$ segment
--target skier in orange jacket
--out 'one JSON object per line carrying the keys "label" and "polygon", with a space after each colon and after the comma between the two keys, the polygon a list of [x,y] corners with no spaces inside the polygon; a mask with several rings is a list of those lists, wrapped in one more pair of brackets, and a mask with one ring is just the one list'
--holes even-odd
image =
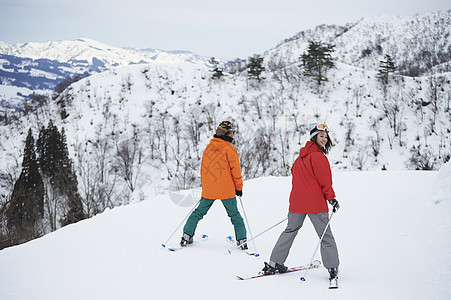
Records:
{"label": "skier in orange jacket", "polygon": [[201,171],[202,196],[198,206],[190,215],[183,229],[183,235],[181,239],[180,245],[185,246],[192,243],[194,234],[198,223],[206,214],[216,199],[220,198],[234,227],[236,240],[238,245],[242,245],[242,249],[247,249],[247,244],[243,244],[246,240],[246,229],[242,218],[238,210],[236,196],[242,196],[243,183],[239,158],[236,148],[232,144],[236,128],[234,124],[228,121],[223,121],[219,125],[213,138],[207,146],[202,156]]}

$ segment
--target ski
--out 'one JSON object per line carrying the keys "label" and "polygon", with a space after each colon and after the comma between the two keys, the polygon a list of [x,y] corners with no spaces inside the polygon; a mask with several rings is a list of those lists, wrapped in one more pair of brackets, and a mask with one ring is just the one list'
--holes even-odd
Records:
{"label": "ski", "polygon": [[337,289],[338,287],[338,277],[336,277],[332,279],[329,279],[329,289]]}
{"label": "ski", "polygon": [[[226,239],[228,242],[238,248],[238,246],[234,237],[230,236],[227,236]],[[251,252],[249,250],[245,250],[240,248],[239,249],[248,255],[256,257],[257,257],[261,256],[257,253]],[[229,250],[228,252],[229,254],[233,251]]]}
{"label": "ski", "polygon": [[310,267],[308,264],[302,266],[292,267],[287,270],[287,272],[282,273],[268,274],[264,274],[260,271],[257,275],[249,276],[235,276],[240,280],[246,280],[263,277],[269,276],[282,274],[300,271],[308,269],[315,269],[320,267],[321,263],[319,260],[315,260],[311,263]]}
{"label": "ski", "polygon": [[162,244],[162,246],[163,248],[168,250],[169,251],[174,252],[184,248],[192,246],[202,242],[208,240],[208,235],[204,234],[202,234],[199,240],[194,240],[192,244],[187,244],[189,245],[183,246],[183,247],[179,245],[180,246],[174,247],[168,247],[164,244]]}

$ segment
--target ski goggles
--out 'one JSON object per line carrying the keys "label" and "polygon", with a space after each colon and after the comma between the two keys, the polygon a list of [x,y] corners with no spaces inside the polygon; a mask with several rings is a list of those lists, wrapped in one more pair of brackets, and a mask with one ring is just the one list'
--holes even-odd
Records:
{"label": "ski goggles", "polygon": [[312,126],[312,125],[314,126],[309,128],[311,128],[310,133],[310,138],[312,138],[319,132],[325,131],[327,134],[329,131],[329,129],[327,125],[323,123],[317,123],[319,124],[314,125],[316,124],[309,125]]}
{"label": "ski goggles", "polygon": [[224,121],[220,123],[219,126],[230,131],[235,132],[237,128],[235,124],[231,122],[227,121]]}
{"label": "ski goggles", "polygon": [[329,132],[329,129],[327,125],[322,123],[318,124],[317,124],[315,128],[316,130],[320,131],[324,131]]}

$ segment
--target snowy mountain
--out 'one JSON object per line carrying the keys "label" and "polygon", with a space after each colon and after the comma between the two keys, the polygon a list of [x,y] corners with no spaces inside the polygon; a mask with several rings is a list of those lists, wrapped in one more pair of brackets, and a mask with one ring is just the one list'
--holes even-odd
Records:
{"label": "snowy mountain", "polygon": [[[196,236],[207,232],[209,241],[175,252],[160,249],[192,208],[177,206],[168,194],[146,198],[140,203],[108,210],[90,219],[63,228],[53,233],[25,244],[0,251],[0,298],[4,300],[59,299],[73,300],[124,299],[232,299],[297,299],[324,299],[343,300],[358,299],[377,300],[381,299],[440,300],[449,298],[449,283],[451,279],[451,220],[448,216],[451,211],[451,166],[448,162],[440,171],[334,172],[334,185],[341,207],[332,220],[331,225],[338,246],[340,258],[340,287],[336,290],[328,290],[328,272],[323,268],[309,271],[303,284],[299,280],[303,272],[293,273],[245,281],[236,280],[236,275],[253,274],[261,270],[286,222],[257,238],[254,243],[260,255],[259,260],[238,251],[226,254],[231,247],[224,238],[233,233],[233,227],[220,203],[215,203],[198,227]],[[265,177],[244,182],[243,205],[254,237],[286,217],[291,181],[289,177]],[[286,264],[292,266],[309,263],[318,239],[308,218],[295,240]],[[182,233],[180,228],[167,244],[176,247]],[[193,190],[186,193],[186,197],[193,196],[197,201],[200,191]],[[148,185],[143,194],[153,193]],[[318,252],[315,259],[321,259]]]}
{"label": "snowy mountain", "polygon": [[368,70],[378,71],[382,55],[388,54],[393,57],[401,74],[411,76],[429,75],[435,73],[451,72],[451,10],[407,17],[381,16],[362,20],[342,26],[330,25],[321,25],[312,30],[303,31],[287,39],[266,53],[266,61],[270,61],[277,65],[282,61],[285,65],[298,62],[301,54],[305,52],[310,40],[319,40],[336,45],[336,57],[338,62]]}
{"label": "snowy mountain", "polygon": [[[64,128],[69,152],[78,178],[79,188],[88,218],[94,215],[93,205],[100,211],[120,205],[136,202],[170,191],[184,190],[199,186],[199,170],[202,153],[220,121],[229,119],[235,121],[238,127],[235,143],[239,153],[244,178],[248,180],[265,176],[289,176],[291,165],[308,138],[307,125],[315,121],[324,121],[329,125],[334,145],[329,157],[333,171],[374,171],[437,170],[451,158],[451,72],[427,74],[416,77],[392,74],[387,85],[383,85],[371,63],[382,59],[386,49],[402,49],[395,53],[408,53],[410,42],[391,34],[405,35],[405,30],[395,29],[407,21],[398,17],[387,17],[368,21],[363,20],[347,29],[335,26],[321,26],[307,33],[316,39],[337,43],[336,66],[327,72],[328,81],[319,86],[310,78],[304,75],[297,60],[307,47],[310,37],[292,38],[263,54],[266,68],[260,81],[249,78],[246,69],[234,68],[233,61],[226,65],[223,78],[215,79],[212,75],[212,66],[193,56],[188,64],[190,54],[160,54],[171,59],[171,63],[153,61],[140,64],[140,55],[148,50],[138,51],[133,58],[107,60],[108,55],[131,55],[131,50],[112,49],[97,42],[82,42],[84,51],[70,50],[65,43],[34,53],[47,53],[46,59],[56,59],[61,51],[71,52],[78,62],[94,57],[110,68],[117,61],[126,65],[95,73],[70,85],[53,99],[27,112],[2,110],[0,117],[0,199],[5,204],[20,174],[25,138],[30,127],[36,140],[40,129],[51,120],[59,129]],[[377,25],[374,29],[391,27],[391,31],[380,31],[380,40],[387,41],[379,57],[374,53],[361,59],[346,52],[344,46],[349,45],[348,52],[357,53],[368,48],[363,43],[372,23]],[[446,12],[413,17],[414,24],[435,24],[440,28]],[[429,45],[431,52],[437,53],[433,39],[442,40],[441,35],[432,35],[442,29],[432,29],[430,35],[419,36],[418,45]],[[29,52],[42,46],[22,45]],[[17,49],[4,55],[20,55]],[[419,20],[432,20],[427,23]]]}
{"label": "snowy mountain", "polygon": [[[305,50],[309,40],[320,40],[336,45],[336,56],[339,62],[368,70],[377,70],[382,56],[389,53],[395,60],[400,74],[414,76],[450,72],[451,46],[449,39],[451,24],[450,11],[444,12],[439,12],[411,17],[399,17],[383,16],[362,20],[342,26],[330,25],[321,25],[312,30],[301,31],[265,53],[265,63],[275,66],[297,64],[300,56]],[[206,62],[209,58],[201,57],[188,51],[167,51],[152,49],[134,49],[113,47],[94,40],[84,38],[76,40],[39,43],[21,43],[13,45],[0,41],[0,105],[7,107],[20,106],[25,97],[33,93],[48,94],[60,82],[67,77],[76,74],[90,74],[132,64],[157,62],[158,63]]]}
{"label": "snowy mountain", "polygon": [[110,46],[90,39],[83,38],[83,39],[41,43],[30,42],[11,45],[0,41],[0,53],[13,56],[25,58],[54,60],[60,62],[67,62],[76,66],[80,62],[97,66],[101,65],[108,69],[113,67],[126,66],[131,64],[157,62],[162,63],[179,63],[188,61],[190,62],[201,61],[205,59],[189,51],[166,51],[154,49],[137,49],[127,48],[127,49]]}
{"label": "snowy mountain", "polygon": [[12,102],[17,105],[27,96],[32,93],[48,94],[56,85],[67,77],[76,74],[90,74],[128,65],[147,63],[175,63],[208,61],[206,59],[188,51],[166,51],[154,49],[127,49],[114,47],[89,39],[77,39],[79,40],[38,43],[33,42],[14,44],[10,44],[0,41],[0,106],[12,106]]}

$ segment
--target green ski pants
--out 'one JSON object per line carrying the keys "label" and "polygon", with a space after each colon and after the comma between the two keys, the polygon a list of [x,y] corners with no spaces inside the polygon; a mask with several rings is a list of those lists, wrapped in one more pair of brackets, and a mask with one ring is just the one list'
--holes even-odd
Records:
{"label": "green ski pants", "polygon": [[[236,240],[240,240],[246,238],[246,230],[244,222],[238,210],[236,197],[232,198],[226,199],[221,200],[223,205],[226,210],[227,214],[231,221],[234,227]],[[187,221],[184,227],[183,232],[189,235],[193,237],[198,223],[206,214],[216,200],[207,199],[202,197],[197,208],[192,212]]]}

